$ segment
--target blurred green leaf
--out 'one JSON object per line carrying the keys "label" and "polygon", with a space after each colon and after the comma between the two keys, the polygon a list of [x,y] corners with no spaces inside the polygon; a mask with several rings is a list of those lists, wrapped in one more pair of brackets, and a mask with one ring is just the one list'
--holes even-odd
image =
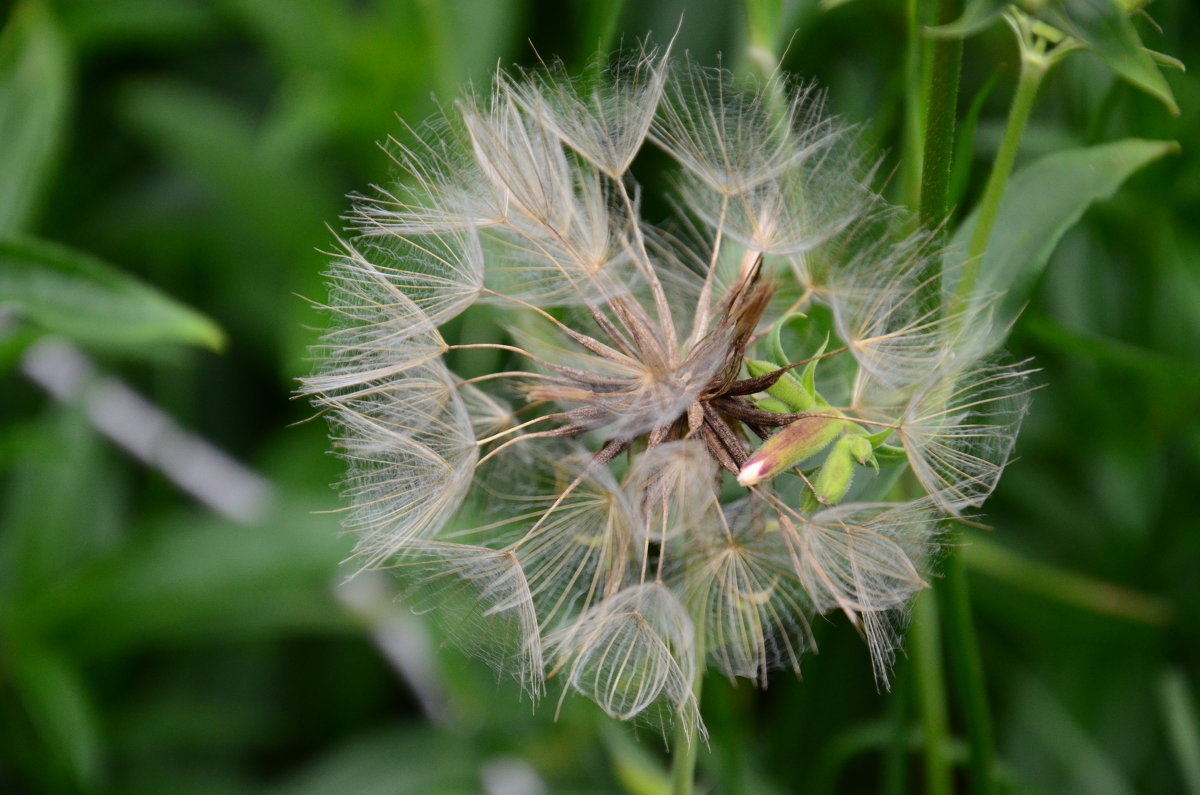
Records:
{"label": "blurred green leaf", "polygon": [[1170,604],[1163,599],[1143,594],[1126,587],[1063,570],[1049,564],[1031,559],[1012,551],[997,543],[976,535],[962,548],[966,563],[971,569],[1016,588],[1099,614],[1154,625],[1164,625],[1173,621],[1175,612]]}
{"label": "blurred green leaf", "polygon": [[231,637],[271,637],[294,632],[345,632],[356,623],[336,602],[331,591],[338,578],[337,564],[350,550],[346,539],[338,536],[329,517],[308,515],[303,498],[293,497],[264,524],[248,528],[213,519],[186,523],[174,520],[168,532],[147,534],[116,554],[50,586],[26,609],[40,624],[54,626],[75,638],[81,647],[108,653],[126,648],[184,643]]}
{"label": "blurred green leaf", "polygon": [[1037,747],[1038,754],[1057,768],[1059,786],[1051,791],[1087,793],[1091,795],[1132,795],[1137,791],[1111,754],[1097,744],[1097,740],[1082,727],[1078,719],[1061,700],[1061,693],[1054,692],[1032,674],[1027,673],[1018,679],[1008,708],[1015,714],[1015,723],[1022,724],[1027,733],[1022,739]]}
{"label": "blurred green leaf", "polygon": [[0,236],[10,235],[26,227],[42,195],[56,156],[67,108],[69,88],[68,52],[62,36],[44,4],[35,0],[27,0],[15,10],[0,35]]}
{"label": "blurred green leaf", "polygon": [[354,24],[356,11],[347,4],[322,0],[222,0],[220,5],[252,29],[266,51],[275,58],[280,71],[285,74],[301,74],[310,70],[325,70],[336,65],[342,54],[350,50],[354,42]]}
{"label": "blurred green leaf", "polygon": [[5,318],[0,311],[0,374],[4,373],[16,366],[26,349],[38,339],[40,335],[25,325],[20,324],[15,318]]}
{"label": "blurred green leaf", "polygon": [[670,776],[660,763],[641,745],[632,741],[618,726],[604,726],[603,736],[612,764],[614,773],[627,795],[669,795],[671,788]]}
{"label": "blurred green leaf", "polygon": [[1180,772],[1180,777],[1186,785],[1187,791],[1194,793],[1200,792],[1200,716],[1197,712],[1192,691],[1187,678],[1182,671],[1171,669],[1164,672],[1159,682],[1159,697],[1167,732]]}
{"label": "blurred green leaf", "polygon": [[1080,360],[1094,362],[1138,377],[1149,385],[1153,400],[1178,410],[1178,414],[1171,414],[1186,422],[1200,396],[1200,364],[1190,359],[1181,358],[1119,340],[1073,330],[1040,314],[1029,314],[1023,321],[1025,331],[1046,345],[1076,357]]}
{"label": "blurred green leaf", "polygon": [[270,240],[289,254],[304,249],[315,234],[306,228],[298,234],[297,223],[318,227],[325,214],[318,180],[310,170],[295,169],[295,163],[281,163],[262,149],[250,114],[229,98],[179,81],[149,81],[131,84],[123,91],[119,109],[129,125],[152,141],[170,161],[199,177],[216,195],[221,210],[229,215],[229,225],[237,224],[258,237]]}
{"label": "blurred green leaf", "polygon": [[63,32],[77,49],[86,54],[86,50],[104,47],[123,47],[127,50],[137,47],[163,50],[210,34],[217,29],[217,4],[204,0],[73,0],[59,5],[56,10]]}
{"label": "blurred green leaf", "polygon": [[167,343],[184,343],[219,350],[224,344],[224,334],[211,320],[144,283],[84,253],[43,241],[28,239],[0,240],[0,304],[15,307],[21,316],[51,332],[69,337],[85,345],[136,350],[137,346]]}
{"label": "blurred green leaf", "polygon": [[[1127,10],[1130,4],[1109,0],[1062,0],[1055,2],[1040,0],[1015,0],[1012,13],[1024,18],[1036,20],[1040,31],[1056,43],[1065,34],[1096,54],[1118,75],[1135,86],[1160,100],[1172,114],[1178,116],[1180,112],[1170,87],[1159,70],[1159,65],[1182,69],[1184,65],[1174,58],[1157,53],[1144,47]],[[928,34],[935,37],[960,38],[977,34],[999,19],[1012,0],[969,0],[959,19],[949,24],[928,29]]]}
{"label": "blurred green leaf", "polygon": [[1095,53],[1115,72],[1130,83],[1160,100],[1172,114],[1178,116],[1180,112],[1170,87],[1161,73],[1154,57],[1143,45],[1132,21],[1122,6],[1113,0],[1070,0],[1070,2],[1048,4],[1041,18],[1078,40]]}
{"label": "blurred green leaf", "polygon": [[40,644],[21,642],[5,645],[6,665],[32,723],[59,762],[65,765],[75,783],[83,789],[93,789],[101,774],[102,744],[95,714],[82,678],[67,657]]}
{"label": "blurred green leaf", "polygon": [[360,795],[453,795],[480,791],[479,771],[480,761],[478,748],[470,739],[443,733],[387,729],[347,743],[292,777],[288,782],[267,791],[272,795],[340,795],[345,792]]}
{"label": "blurred green leaf", "polygon": [[[1019,314],[1062,235],[1076,223],[1091,203],[1110,197],[1131,174],[1154,160],[1179,149],[1175,142],[1127,139],[1118,142],[1054,153],[1038,160],[1017,171],[1010,180],[1005,192],[975,286],[976,298],[1002,294],[994,322],[996,328],[1005,328]],[[946,272],[950,281],[956,279],[978,217],[976,209],[959,225],[947,249]]]}
{"label": "blurred green leaf", "polygon": [[22,427],[10,423],[0,427],[12,440],[16,460],[3,493],[5,498],[0,507],[0,551],[0,589],[7,597],[41,591],[70,573],[82,563],[114,547],[122,532],[122,504],[126,496],[124,486],[113,478],[118,472],[81,408],[51,405],[38,420]]}

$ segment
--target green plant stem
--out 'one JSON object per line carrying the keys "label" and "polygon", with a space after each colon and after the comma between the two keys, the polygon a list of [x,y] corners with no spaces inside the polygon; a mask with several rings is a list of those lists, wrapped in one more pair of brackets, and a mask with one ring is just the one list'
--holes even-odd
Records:
{"label": "green plant stem", "polygon": [[[954,153],[954,138],[962,44],[958,38],[936,39],[930,46],[929,77],[924,130],[920,198],[918,216],[922,225],[942,235],[949,212],[948,201]],[[947,700],[942,667],[938,607],[935,595],[929,590],[918,597],[911,634],[917,702],[924,738],[926,795],[951,795],[953,782],[947,751],[948,733]],[[932,0],[935,4],[934,24],[943,24],[956,19],[962,11],[959,0]],[[935,271],[927,274],[927,283],[935,290],[940,283]],[[921,18],[919,10],[909,23],[917,23]]]}
{"label": "green plant stem", "polygon": [[917,598],[910,634],[910,648],[915,667],[916,697],[924,741],[925,775],[925,795],[949,795],[953,791],[952,770],[948,753],[948,726],[945,683],[942,667],[938,604],[932,590],[926,590]]}
{"label": "green plant stem", "polygon": [[977,281],[983,253],[986,248],[1014,164],[1017,151],[1048,64],[1044,58],[1023,54],[1017,88],[1001,144],[979,204],[978,220],[969,242],[966,261],[956,292],[958,300],[963,301],[970,297]]}
{"label": "green plant stem", "polygon": [[953,679],[960,696],[970,753],[969,763],[973,792],[983,795],[989,795],[994,791],[995,771],[994,743],[991,720],[978,644],[972,616],[965,562],[961,553],[953,552],[945,559],[943,584],[938,589],[947,637],[947,656]]}
{"label": "green plant stem", "polygon": [[922,11],[923,7],[921,0],[906,0],[905,14],[906,22],[905,81],[905,101],[904,156],[902,160],[902,169],[905,203],[916,212],[920,206],[923,152],[926,75],[928,68],[928,47],[924,46]]}
{"label": "green plant stem", "polygon": [[692,795],[694,788],[695,769],[696,763],[698,738],[695,731],[686,725],[681,719],[675,733],[675,745],[671,755],[672,760],[671,773],[671,795]]}
{"label": "green plant stem", "polygon": [[576,66],[593,80],[597,79],[607,61],[625,5],[625,0],[593,0],[584,5],[582,24],[583,31]]}
{"label": "green plant stem", "polygon": [[775,45],[775,41],[780,25],[783,4],[777,0],[746,0],[745,7],[747,18],[747,45],[744,55],[748,63],[765,79],[769,80],[775,72],[778,58]]}
{"label": "green plant stem", "polygon": [[[948,215],[948,200],[954,149],[954,138],[962,47],[961,38],[937,38],[932,44],[923,148],[919,219],[927,229],[942,229]],[[936,24],[944,24],[957,19],[961,12],[961,3],[957,0],[936,0]]]}
{"label": "green plant stem", "polygon": [[908,746],[911,732],[909,728],[911,689],[913,674],[911,666],[904,666],[893,685],[887,722],[889,733],[884,753],[883,795],[903,795],[907,778]]}
{"label": "green plant stem", "polygon": [[[694,791],[695,771],[700,737],[696,727],[679,716],[675,728],[674,747],[671,753],[671,795],[691,795]],[[695,646],[696,664],[692,687],[697,715],[700,714],[703,678],[706,658],[705,623],[699,610],[692,610],[695,633]]]}

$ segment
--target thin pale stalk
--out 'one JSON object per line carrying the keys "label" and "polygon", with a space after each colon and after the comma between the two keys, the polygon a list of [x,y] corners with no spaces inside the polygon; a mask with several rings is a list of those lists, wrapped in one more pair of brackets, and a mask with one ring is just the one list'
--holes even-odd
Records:
{"label": "thin pale stalk", "polygon": [[634,253],[634,258],[645,276],[662,323],[666,338],[665,342],[674,360],[677,350],[677,339],[669,304],[656,271],[647,251],[644,235],[637,221],[638,215],[631,196],[622,180],[616,180],[622,200],[629,217],[637,249]]}
{"label": "thin pale stalk", "polygon": [[712,314],[710,304],[714,278],[719,257],[723,234],[723,228],[728,206],[728,195],[722,201],[711,255],[706,275],[697,303],[697,310],[694,318],[692,331],[687,341],[688,350],[695,347],[703,338],[708,329],[708,325]]}

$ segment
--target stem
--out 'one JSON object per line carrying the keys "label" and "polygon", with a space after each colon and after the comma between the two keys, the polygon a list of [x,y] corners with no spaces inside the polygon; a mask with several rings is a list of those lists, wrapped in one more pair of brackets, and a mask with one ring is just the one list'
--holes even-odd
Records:
{"label": "stem", "polygon": [[910,645],[915,665],[917,704],[924,736],[925,774],[925,794],[930,795],[952,795],[952,771],[947,753],[948,731],[945,685],[940,653],[941,649],[938,606],[933,591],[927,590],[917,598],[910,635]]}
{"label": "stem", "polygon": [[956,292],[958,301],[964,301],[971,295],[977,279],[983,254],[986,248],[1015,159],[1018,148],[1039,88],[1049,64],[1044,58],[1022,52],[1019,80],[1001,144],[979,204],[979,216],[968,246],[967,258]]}
{"label": "stem", "polygon": [[750,66],[765,80],[770,80],[774,74],[777,67],[778,55],[776,49],[776,39],[781,26],[781,18],[783,11],[781,0],[746,0],[745,7],[747,18],[747,33],[748,39],[744,57]]}
{"label": "stem", "polygon": [[675,734],[676,747],[672,754],[671,783],[671,795],[691,795],[694,791],[694,780],[698,740],[693,729],[685,725],[682,720]]}
{"label": "stem", "polygon": [[915,212],[920,207],[923,164],[924,121],[922,110],[926,107],[925,94],[925,77],[928,67],[928,48],[924,46],[921,13],[924,9],[920,0],[906,0],[905,99],[906,104],[902,167],[905,203]]}
{"label": "stem", "polygon": [[[954,137],[962,46],[961,38],[938,38],[933,43],[926,117],[919,214],[920,221],[928,229],[939,229],[943,227],[949,212],[948,200],[954,149]],[[936,0],[936,24],[944,24],[957,19],[961,12],[961,3],[957,0]]]}
{"label": "stem", "polygon": [[606,64],[625,4],[625,0],[594,0],[584,6],[584,18],[581,26],[583,30],[577,66],[586,72],[589,79],[595,81]]}
{"label": "stem", "polygon": [[[944,233],[945,222],[949,214],[948,202],[954,153],[954,137],[962,46],[960,38],[937,39],[932,45],[926,115],[919,209],[919,220],[925,228],[937,231],[939,239]],[[911,634],[917,703],[924,736],[926,794],[931,795],[950,795],[953,789],[952,772],[947,755],[948,725],[946,689],[942,667],[938,609],[936,598],[932,591],[926,591],[917,598]],[[957,18],[962,10],[959,0],[932,0],[936,7],[935,24],[944,24]],[[936,287],[940,274],[932,270],[938,266],[935,258],[923,281]],[[919,10],[913,20],[919,21]]]}
{"label": "stem", "polygon": [[941,607],[944,612],[949,665],[961,700],[970,753],[969,764],[972,781],[972,791],[981,795],[989,795],[994,791],[995,777],[995,753],[990,711],[987,698],[981,661],[971,611],[965,562],[962,555],[956,551],[952,539],[951,550],[944,563],[944,583],[938,591]]}
{"label": "stem", "polygon": [[905,784],[907,780],[907,766],[909,730],[909,708],[911,684],[913,676],[912,666],[905,666],[894,683],[891,695],[890,714],[887,719],[888,737],[884,753],[883,778],[882,792],[886,795],[902,795],[905,791]]}
{"label": "stem", "polygon": [[[671,787],[671,795],[693,795],[696,763],[700,739],[697,725],[687,722],[681,715],[675,728],[675,746],[672,752]],[[699,720],[706,655],[705,644],[705,619],[697,606],[692,609],[695,637],[695,671],[692,686],[697,718]]]}

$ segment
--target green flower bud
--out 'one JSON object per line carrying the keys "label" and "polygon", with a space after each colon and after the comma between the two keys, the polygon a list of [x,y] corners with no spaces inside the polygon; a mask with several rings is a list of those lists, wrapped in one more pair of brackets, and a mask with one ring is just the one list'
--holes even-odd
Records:
{"label": "green flower bud", "polygon": [[[854,463],[857,441],[864,440],[858,436],[845,436],[835,444],[818,472],[813,484],[817,501],[824,505],[835,505],[848,493],[854,474]],[[868,442],[867,448],[870,455],[870,446]]]}
{"label": "green flower bud", "polygon": [[[774,385],[768,388],[767,393],[788,406],[787,413],[796,413],[806,411],[815,405],[816,401],[813,395],[805,390],[794,376],[789,372],[781,375]],[[747,359],[745,363],[750,377],[758,377],[779,369],[780,365],[764,361]]]}
{"label": "green flower bud", "polygon": [[869,461],[873,458],[873,446],[868,438],[864,436],[854,435],[847,439],[849,451],[853,458],[861,465],[867,465]]}
{"label": "green flower bud", "polygon": [[746,461],[738,475],[738,482],[743,486],[752,486],[774,477],[810,457],[819,453],[835,440],[846,426],[846,421],[840,417],[823,415],[803,417],[783,427],[770,438]]}

